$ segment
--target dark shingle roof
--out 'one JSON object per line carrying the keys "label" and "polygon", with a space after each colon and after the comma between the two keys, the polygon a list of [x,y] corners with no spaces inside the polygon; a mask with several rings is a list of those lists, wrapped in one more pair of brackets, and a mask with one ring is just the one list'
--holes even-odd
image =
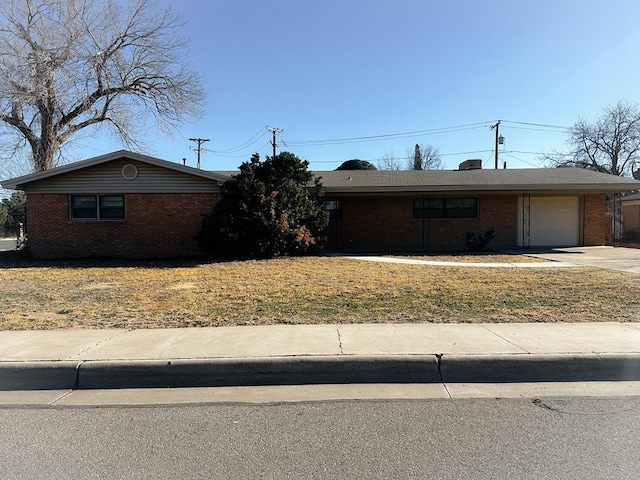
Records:
{"label": "dark shingle roof", "polygon": [[362,170],[313,172],[316,176],[321,178],[321,182],[327,193],[367,192],[372,193],[411,191],[416,192],[471,191],[577,191],[610,193],[627,191],[640,188],[640,181],[578,168],[552,168],[548,169],[519,169],[437,170],[415,171],[368,171]]}

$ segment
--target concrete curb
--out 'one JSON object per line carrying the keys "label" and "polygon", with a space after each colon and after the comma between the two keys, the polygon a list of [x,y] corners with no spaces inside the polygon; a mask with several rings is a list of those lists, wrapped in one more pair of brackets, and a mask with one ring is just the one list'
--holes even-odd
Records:
{"label": "concrete curb", "polygon": [[40,361],[38,362],[0,362],[0,390],[40,390],[73,389],[77,388],[77,376],[78,362],[62,361]]}
{"label": "concrete curb", "polygon": [[356,383],[439,383],[438,367],[435,355],[419,356],[401,356],[379,357],[355,356],[305,356],[258,358],[123,362],[85,362],[79,367],[78,389],[118,388],[224,386],[263,385],[337,384]]}
{"label": "concrete curb", "polygon": [[582,355],[549,355],[511,354],[507,355],[408,355],[386,356],[304,356],[253,358],[180,359],[174,360],[55,362],[0,362],[0,390],[104,389],[126,388],[278,385],[380,383],[511,383],[534,382],[623,381],[640,381],[640,354]]}
{"label": "concrete curb", "polygon": [[440,364],[443,381],[450,383],[509,383],[542,382],[614,381],[640,381],[640,354],[612,354],[608,355],[596,354],[559,354],[553,355],[519,354],[517,355],[468,355],[464,356],[446,355],[441,357]]}

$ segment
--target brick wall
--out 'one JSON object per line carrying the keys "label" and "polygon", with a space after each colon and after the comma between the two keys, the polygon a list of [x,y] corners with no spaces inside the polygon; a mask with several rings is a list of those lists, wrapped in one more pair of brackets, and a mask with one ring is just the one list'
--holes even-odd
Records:
{"label": "brick wall", "polygon": [[87,221],[70,221],[67,194],[27,194],[27,201],[29,250],[35,258],[75,258],[98,257],[147,258],[164,258],[199,255],[200,251],[194,237],[200,229],[202,215],[209,212],[219,198],[219,194],[208,193],[204,194],[125,194],[126,220],[109,222]]}
{"label": "brick wall", "polygon": [[623,205],[622,209],[623,215],[623,228],[624,232],[628,232],[632,230],[640,228],[640,200],[636,200],[634,201],[630,201]]}
{"label": "brick wall", "polygon": [[606,204],[605,200],[606,196],[603,194],[592,194],[584,196],[584,200],[583,207],[584,211],[583,230],[583,245],[588,246],[601,245],[605,245],[605,220]]}
{"label": "brick wall", "polygon": [[413,200],[421,195],[411,196],[347,197],[342,199],[342,212],[341,241],[336,242],[344,251],[361,252],[390,251],[455,251],[466,250],[465,237],[467,232],[482,233],[494,227],[496,238],[489,244],[489,248],[512,248],[516,246],[517,228],[517,197],[513,195],[493,195],[479,196],[479,214],[477,219],[413,219]]}

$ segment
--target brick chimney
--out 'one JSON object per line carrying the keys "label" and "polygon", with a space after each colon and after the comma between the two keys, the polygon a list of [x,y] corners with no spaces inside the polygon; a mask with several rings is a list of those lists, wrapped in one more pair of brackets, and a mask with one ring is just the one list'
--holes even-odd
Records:
{"label": "brick chimney", "polygon": [[470,159],[463,161],[459,166],[459,170],[469,170],[482,169],[482,160],[480,159]]}

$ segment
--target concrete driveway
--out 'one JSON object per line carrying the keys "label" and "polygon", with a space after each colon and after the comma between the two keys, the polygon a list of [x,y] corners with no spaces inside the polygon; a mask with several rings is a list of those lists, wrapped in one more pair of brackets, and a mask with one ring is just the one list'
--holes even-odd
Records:
{"label": "concrete driveway", "polygon": [[602,246],[595,246],[591,247],[574,247],[558,248],[542,251],[527,251],[521,252],[526,255],[538,258],[600,268],[629,272],[640,274],[640,249],[620,247]]}

